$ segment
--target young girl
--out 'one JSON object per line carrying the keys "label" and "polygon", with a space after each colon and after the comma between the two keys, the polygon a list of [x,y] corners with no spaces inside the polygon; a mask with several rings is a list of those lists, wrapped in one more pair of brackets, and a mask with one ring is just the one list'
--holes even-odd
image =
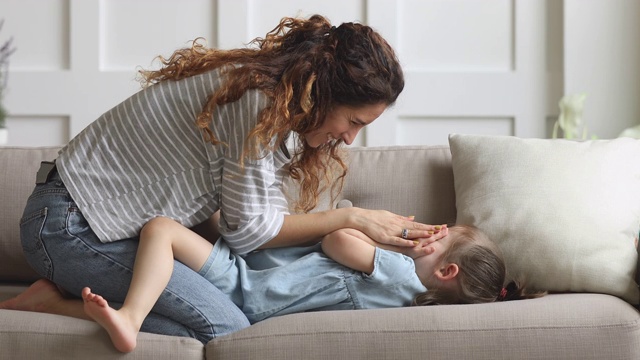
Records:
{"label": "young girl", "polygon": [[251,324],[274,316],[313,310],[331,310],[398,307],[436,303],[474,303],[495,301],[506,297],[501,288],[505,278],[505,267],[497,248],[478,230],[467,226],[442,227],[437,230],[449,235],[437,241],[425,241],[413,248],[380,245],[359,231],[352,229],[341,229],[325,236],[320,244],[308,247],[269,249],[255,252],[244,257],[234,255],[225,241],[217,241],[213,244],[173,220],[159,217],[152,220],[142,230],[131,286],[123,306],[118,310],[110,308],[104,298],[85,287],[82,292],[86,313],[107,330],[116,348],[123,352],[132,351],[136,345],[136,338],[143,320],[151,310],[170,278],[174,257],[199,273],[229,297],[244,312]]}

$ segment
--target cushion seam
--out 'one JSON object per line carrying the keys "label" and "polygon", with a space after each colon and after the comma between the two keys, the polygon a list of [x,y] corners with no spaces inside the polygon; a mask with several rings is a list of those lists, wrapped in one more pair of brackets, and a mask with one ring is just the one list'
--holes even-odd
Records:
{"label": "cushion seam", "polygon": [[635,329],[640,330],[638,325],[639,321],[637,320],[628,323],[613,325],[593,325],[571,326],[554,326],[526,327],[512,328],[508,327],[491,329],[448,329],[444,330],[435,328],[431,329],[411,330],[389,330],[379,331],[373,330],[341,331],[329,331],[325,330],[316,332],[300,333],[295,332],[286,334],[270,334],[229,338],[224,337],[215,339],[216,342],[233,342],[241,340],[248,340],[262,338],[291,337],[292,336],[316,336],[320,334],[329,335],[352,334],[380,334],[389,333],[400,334],[405,333],[409,334],[418,333],[429,333],[433,332],[442,333],[463,333],[486,332],[501,332],[508,331],[512,332],[524,330],[556,330],[579,329],[590,329],[594,330],[601,329]]}

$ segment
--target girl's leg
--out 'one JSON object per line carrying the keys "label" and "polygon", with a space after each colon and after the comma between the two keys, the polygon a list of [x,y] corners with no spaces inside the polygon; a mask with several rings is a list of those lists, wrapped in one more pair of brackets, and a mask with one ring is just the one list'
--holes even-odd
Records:
{"label": "girl's leg", "polygon": [[130,352],[135,348],[137,335],[143,322],[166,287],[172,274],[174,257],[195,271],[199,271],[206,261],[213,247],[211,243],[185,227],[174,221],[166,218],[154,218],[142,230],[134,266],[131,284],[123,305],[118,310],[111,308],[102,296],[92,293],[87,286],[83,290],[84,308],[87,314],[107,330],[116,348],[123,352]]}
{"label": "girl's leg", "polygon": [[[83,302],[80,298],[65,296],[56,285],[47,279],[40,279],[32,284],[28,289],[16,296],[0,303],[0,309],[37,312],[66,316],[87,320],[93,320],[84,310]],[[148,332],[194,337],[191,330],[187,328],[182,324],[155,313],[150,313],[144,322],[143,327]],[[111,306],[119,308],[122,304],[112,302]]]}
{"label": "girl's leg", "polygon": [[85,302],[84,306],[86,313],[104,327],[108,332],[114,344],[120,351],[127,352],[135,348],[137,335],[143,322],[168,283],[173,270],[174,257],[187,265],[194,271],[198,271],[205,262],[212,248],[212,244],[188,229],[169,219],[157,218],[148,223],[142,230],[133,271],[132,281],[123,305],[119,310],[110,308],[107,302],[102,296],[91,293],[88,287],[83,289],[82,295]]}
{"label": "girl's leg", "polygon": [[[138,244],[138,239],[127,239],[103,244],[95,235],[57,176],[48,183],[37,186],[27,203],[21,223],[21,236],[25,258],[37,273],[79,298],[83,287],[88,286],[94,291],[109,299],[112,307],[123,302],[130,284],[133,266]],[[193,337],[205,343],[214,338],[237,331],[249,326],[247,318],[228,297],[196,272],[174,259],[171,279],[142,326],[141,331],[168,335]],[[76,302],[69,307],[76,309],[65,316],[86,317],[82,308],[82,302]]]}

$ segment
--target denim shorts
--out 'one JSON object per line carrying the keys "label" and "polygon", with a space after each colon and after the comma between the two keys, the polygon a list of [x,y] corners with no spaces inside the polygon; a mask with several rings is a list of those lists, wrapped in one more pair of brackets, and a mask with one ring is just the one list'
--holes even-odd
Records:
{"label": "denim shorts", "polygon": [[[124,300],[129,286],[138,243],[137,237],[103,244],[94,233],[54,169],[51,177],[46,183],[37,185],[28,200],[20,223],[22,247],[27,261],[39,275],[52,281],[75,296],[80,296],[83,287],[88,286],[96,293],[105,297],[113,307],[118,308]],[[192,337],[205,343],[212,339],[250,326],[246,316],[219,290],[200,275],[179,262],[175,261],[173,273],[168,285],[142,326],[142,331],[169,335]]]}

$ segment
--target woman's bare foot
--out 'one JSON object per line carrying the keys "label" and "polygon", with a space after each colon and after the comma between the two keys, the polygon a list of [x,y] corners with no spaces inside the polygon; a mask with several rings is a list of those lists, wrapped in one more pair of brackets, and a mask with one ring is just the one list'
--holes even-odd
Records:
{"label": "woman's bare foot", "polygon": [[0,303],[0,309],[41,312],[46,313],[57,313],[56,309],[60,307],[66,300],[55,284],[48,280],[44,279],[40,279],[34,283],[22,293],[12,298]]}
{"label": "woman's bare foot", "polygon": [[130,320],[119,311],[110,307],[107,302],[102,296],[92,293],[89,287],[85,287],[82,291],[82,297],[84,301],[84,309],[86,314],[106,329],[116,349],[122,352],[130,352],[134,350],[137,344],[137,335],[140,329],[132,324]]}

